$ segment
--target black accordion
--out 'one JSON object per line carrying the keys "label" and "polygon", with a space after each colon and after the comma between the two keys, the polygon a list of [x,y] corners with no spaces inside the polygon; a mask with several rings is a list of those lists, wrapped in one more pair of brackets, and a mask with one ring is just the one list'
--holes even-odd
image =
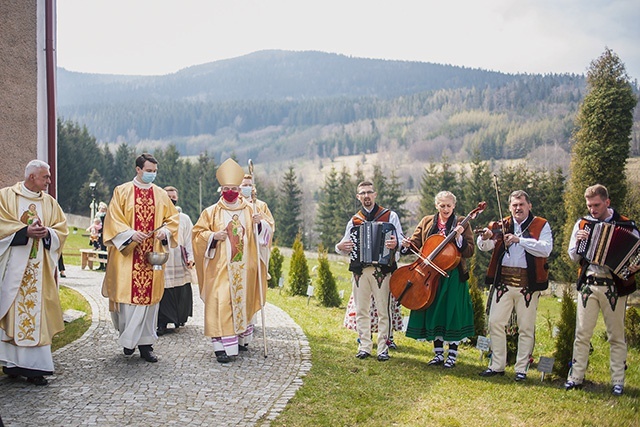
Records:
{"label": "black accordion", "polygon": [[358,262],[364,265],[390,265],[395,261],[395,249],[387,249],[384,242],[397,232],[394,225],[388,222],[368,222],[352,227],[350,231],[350,239],[354,243],[354,247],[350,254],[351,261]]}
{"label": "black accordion", "polygon": [[578,242],[576,252],[592,264],[609,267],[615,275],[625,280],[631,275],[627,267],[640,264],[640,238],[633,233],[633,228],[605,222],[599,222],[583,219],[579,227],[589,233],[587,240],[582,240]]}

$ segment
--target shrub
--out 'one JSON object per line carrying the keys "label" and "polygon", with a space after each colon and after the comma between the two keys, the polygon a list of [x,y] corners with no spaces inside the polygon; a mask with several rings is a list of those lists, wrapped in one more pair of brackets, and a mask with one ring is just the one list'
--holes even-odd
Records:
{"label": "shrub", "polygon": [[339,307],[341,303],[341,299],[338,292],[336,281],[331,271],[327,255],[327,252],[321,244],[318,250],[318,276],[316,282],[316,295],[321,305],[327,307]]}
{"label": "shrub", "polygon": [[[476,345],[478,336],[486,336],[486,327],[485,323],[486,321],[485,306],[483,297],[483,293],[479,288],[477,284],[477,280],[472,273],[470,275],[469,284],[470,296],[474,314],[474,337],[471,338],[471,341],[474,346]],[[471,273],[474,268],[469,268]]]}
{"label": "shrub", "polygon": [[282,270],[284,258],[278,247],[274,247],[271,252],[268,270],[270,277],[268,280],[268,288],[274,288],[278,287],[279,280],[282,276]]}
{"label": "shrub", "polygon": [[625,323],[626,339],[629,347],[634,348],[640,350],[640,312],[635,307],[631,307],[627,309],[625,317]]}
{"label": "shrub", "polygon": [[557,375],[564,378],[568,375],[572,360],[573,344],[575,335],[576,313],[576,305],[573,299],[569,285],[565,286],[562,299],[561,316],[558,326],[558,334],[556,338],[554,355],[555,359],[554,365],[554,369]]}
{"label": "shrub", "polygon": [[305,296],[307,292],[307,288],[309,284],[310,278],[309,270],[300,233],[298,233],[293,244],[293,252],[291,257],[291,261],[288,279],[289,279],[290,289],[291,295],[296,295]]}

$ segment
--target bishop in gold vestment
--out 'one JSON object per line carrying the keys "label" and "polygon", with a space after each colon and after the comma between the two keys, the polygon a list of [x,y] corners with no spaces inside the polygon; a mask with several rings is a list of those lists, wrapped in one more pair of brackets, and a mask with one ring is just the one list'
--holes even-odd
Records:
{"label": "bishop in gold vestment", "polygon": [[177,247],[179,215],[175,207],[163,189],[151,183],[155,177],[157,161],[150,154],[143,154],[136,161],[137,176],[131,181],[116,187],[109,205],[103,230],[103,239],[108,249],[108,259],[103,288],[103,295],[109,298],[110,308],[114,325],[119,332],[119,343],[124,349],[125,355],[131,355],[137,345],[140,350],[141,357],[150,362],[157,362],[152,346],[157,340],[156,329],[158,313],[158,306],[164,291],[164,273],[162,269],[154,269],[145,256],[150,252],[167,252],[168,247]]}
{"label": "bishop in gold vestment", "polygon": [[[222,196],[218,202],[204,210],[193,229],[193,245],[200,292],[205,305],[205,335],[212,338],[217,360],[221,363],[225,363],[238,354],[240,338],[250,331],[252,317],[261,307],[259,286],[262,286],[262,296],[266,295],[267,264],[263,252],[258,258],[258,245],[265,246],[264,237],[272,235],[271,226],[267,221],[263,220],[256,224],[258,231],[258,243],[254,229],[253,209],[243,198],[239,197],[239,187],[244,174],[241,167],[231,159],[227,159],[217,171],[217,177],[222,189]],[[260,265],[261,280],[258,276],[258,261]]]}
{"label": "bishop in gold vestment", "polygon": [[50,180],[49,165],[36,159],[28,164],[25,173],[25,181],[0,190],[0,362],[5,373],[11,376],[25,376],[29,382],[44,386],[47,382],[44,376],[53,374],[53,360],[51,352],[52,336],[64,329],[55,271],[68,232],[65,215],[55,199],[45,192]]}

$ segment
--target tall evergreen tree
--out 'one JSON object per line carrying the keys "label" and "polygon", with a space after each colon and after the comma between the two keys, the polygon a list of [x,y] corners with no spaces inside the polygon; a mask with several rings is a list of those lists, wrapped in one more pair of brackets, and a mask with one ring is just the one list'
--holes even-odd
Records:
{"label": "tall evergreen tree", "polygon": [[78,195],[83,185],[88,185],[89,176],[94,169],[99,168],[102,162],[102,153],[94,137],[89,134],[86,126],[79,126],[76,122],[58,120],[58,199],[61,206],[67,212],[86,215],[88,211],[88,200],[79,200]]}
{"label": "tall evergreen tree", "polygon": [[344,231],[344,221],[338,221],[339,217],[335,213],[339,210],[340,194],[343,190],[339,187],[338,174],[333,166],[325,178],[324,184],[321,189],[319,197],[318,209],[316,219],[316,230],[318,233],[321,244],[325,247],[331,247],[337,243],[341,238]]}
{"label": "tall evergreen tree", "polygon": [[280,246],[291,247],[297,235],[302,229],[301,209],[302,207],[302,191],[297,181],[294,167],[290,166],[284,176],[280,186],[280,193],[277,207],[275,213],[275,221],[277,225],[275,236],[276,240]]}
{"label": "tall evergreen tree", "polygon": [[587,73],[587,84],[588,92],[580,106],[576,119],[576,130],[573,136],[575,142],[572,150],[571,175],[564,200],[568,219],[565,228],[565,241],[569,240],[574,221],[585,212],[584,192],[586,187],[598,183],[603,184],[608,188],[612,207],[617,208],[624,205],[627,188],[625,168],[630,146],[630,134],[633,123],[633,111],[637,101],[624,66],[617,54],[607,48],[601,56],[592,62]]}

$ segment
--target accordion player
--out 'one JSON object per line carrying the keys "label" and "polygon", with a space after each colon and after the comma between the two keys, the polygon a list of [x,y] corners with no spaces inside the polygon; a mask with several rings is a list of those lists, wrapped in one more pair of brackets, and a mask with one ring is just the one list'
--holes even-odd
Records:
{"label": "accordion player", "polygon": [[354,245],[353,249],[350,254],[350,259],[365,265],[391,265],[395,259],[395,249],[390,249],[385,246],[385,241],[390,239],[392,235],[396,235],[396,229],[394,225],[388,222],[366,221],[359,225],[352,227],[350,234],[350,238]]}
{"label": "accordion player", "polygon": [[592,264],[609,267],[614,274],[624,280],[628,279],[630,275],[629,267],[640,264],[640,237],[633,233],[634,229],[631,224],[626,224],[601,222],[582,219],[580,223],[579,228],[588,232],[590,236],[585,240],[579,241],[575,252],[582,256]]}

